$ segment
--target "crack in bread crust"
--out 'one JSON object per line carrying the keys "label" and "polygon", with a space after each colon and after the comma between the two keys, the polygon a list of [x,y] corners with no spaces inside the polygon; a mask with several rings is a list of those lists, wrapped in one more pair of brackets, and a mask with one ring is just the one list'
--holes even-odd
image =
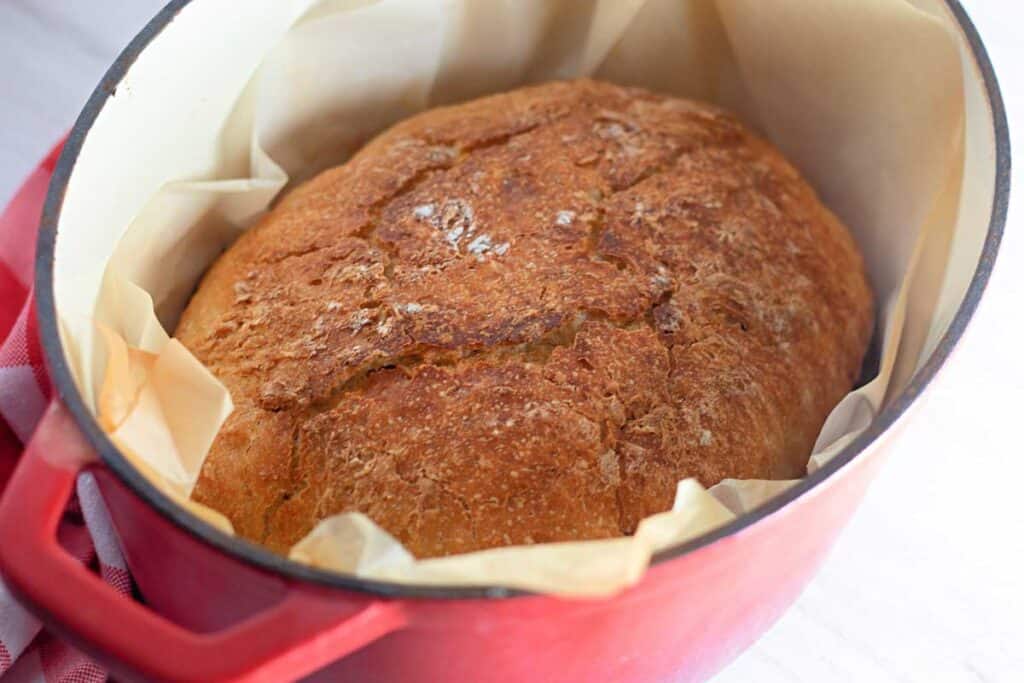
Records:
{"label": "crack in bread crust", "polygon": [[824,417],[853,381],[871,331],[872,308],[860,257],[847,232],[788,163],[726,113],[698,104],[588,80],[544,85],[420,114],[382,134],[346,164],[326,172],[291,192],[213,266],[183,316],[176,335],[227,385],[239,405],[211,450],[194,496],[231,517],[242,534],[283,552],[324,516],[348,510],[363,511],[421,557],[511,544],[631,534],[640,518],[670,507],[678,479],[693,476],[708,486],[724,478],[786,478],[800,473]]}

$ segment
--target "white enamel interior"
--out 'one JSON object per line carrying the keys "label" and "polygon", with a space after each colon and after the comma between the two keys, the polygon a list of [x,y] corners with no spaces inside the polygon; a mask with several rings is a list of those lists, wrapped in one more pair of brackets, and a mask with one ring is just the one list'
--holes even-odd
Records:
{"label": "white enamel interior", "polygon": [[[94,309],[104,268],[122,234],[147,201],[160,188],[172,180],[238,177],[248,160],[223,158],[221,129],[246,83],[259,66],[268,46],[277,42],[286,26],[305,13],[316,0],[248,0],[244,4],[219,0],[193,0],[158,34],[133,63],[113,96],[108,98],[86,138],[72,172],[61,211],[56,242],[54,282],[56,306],[61,317],[79,316]],[[934,279],[942,284],[937,294],[942,313],[932,322],[919,363],[930,354],[958,308],[977,265],[989,222],[995,184],[995,135],[985,87],[966,39],[942,0],[914,0],[914,5],[945,18],[959,38],[963,57],[966,104],[965,163],[960,208],[946,271]]]}

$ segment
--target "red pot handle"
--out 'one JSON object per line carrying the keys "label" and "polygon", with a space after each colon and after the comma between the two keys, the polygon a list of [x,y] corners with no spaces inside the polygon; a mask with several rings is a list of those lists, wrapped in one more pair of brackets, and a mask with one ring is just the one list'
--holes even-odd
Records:
{"label": "red pot handle", "polygon": [[48,409],[0,501],[0,567],[8,584],[25,602],[27,606],[85,649],[146,680],[216,681],[277,681],[298,679],[406,624],[401,602],[375,601],[356,609],[328,596],[319,599],[309,588],[291,590],[281,602],[220,632],[196,634],[164,619],[141,604],[122,595],[66,552],[57,542],[56,531],[80,470],[96,460],[65,409],[56,400]]}

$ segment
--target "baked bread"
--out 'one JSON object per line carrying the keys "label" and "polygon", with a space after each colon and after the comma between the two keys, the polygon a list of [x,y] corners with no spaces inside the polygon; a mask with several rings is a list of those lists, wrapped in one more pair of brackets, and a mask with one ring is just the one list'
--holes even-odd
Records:
{"label": "baked bread", "polygon": [[212,447],[193,497],[229,516],[239,534],[283,553],[328,515],[362,511],[422,558],[504,545],[612,537],[633,532],[640,518],[670,508],[678,480],[694,476],[707,487],[725,478],[801,477],[823,419],[856,379],[872,328],[872,305],[861,257],[849,233],[781,154],[722,110],[707,105],[582,79],[531,87],[417,115],[377,137],[352,159],[297,188],[214,263],[185,311],[175,335],[229,388],[236,407]]}

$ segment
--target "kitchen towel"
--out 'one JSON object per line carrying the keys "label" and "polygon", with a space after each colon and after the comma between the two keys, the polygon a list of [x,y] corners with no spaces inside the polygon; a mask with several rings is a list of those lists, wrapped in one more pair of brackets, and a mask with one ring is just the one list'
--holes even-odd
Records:
{"label": "kitchen towel", "polygon": [[[22,186],[0,218],[0,402],[0,491],[5,486],[53,393],[45,371],[36,325],[32,286],[36,235],[46,190],[61,150],[59,144]],[[0,683],[94,683],[107,680],[106,672],[81,652],[45,631],[41,622],[19,604],[0,577]],[[132,595],[132,583],[106,508],[91,474],[83,473],[77,483],[77,496],[70,502],[58,531],[58,538],[69,553],[94,570],[122,594]]]}

